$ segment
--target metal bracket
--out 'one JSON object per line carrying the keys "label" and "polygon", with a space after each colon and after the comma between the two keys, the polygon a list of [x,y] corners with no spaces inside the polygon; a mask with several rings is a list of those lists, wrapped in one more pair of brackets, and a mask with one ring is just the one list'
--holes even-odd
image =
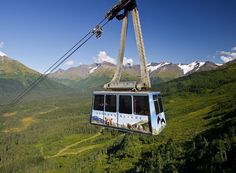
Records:
{"label": "metal bracket", "polygon": [[[123,18],[121,34],[120,41],[120,46],[118,55],[117,66],[116,71],[111,81],[103,86],[105,87],[103,88],[108,89],[116,90],[118,89],[123,90],[121,89],[127,90],[131,90],[135,88],[135,89],[139,90],[151,88],[149,73],[147,69],[147,65],[145,51],[144,45],[141,28],[140,20],[138,12],[136,5],[135,7],[131,9],[125,10],[125,14],[121,17]],[[140,82],[120,82],[123,66],[123,62],[125,47],[127,32],[128,23],[128,19],[129,11],[130,13],[131,11],[134,28],[137,46],[140,63],[140,65],[141,77]],[[135,0],[131,1],[135,3],[136,3]]]}
{"label": "metal bracket", "polygon": [[97,39],[100,38],[103,32],[102,27],[98,25],[94,28],[93,27],[92,33],[95,34]]}

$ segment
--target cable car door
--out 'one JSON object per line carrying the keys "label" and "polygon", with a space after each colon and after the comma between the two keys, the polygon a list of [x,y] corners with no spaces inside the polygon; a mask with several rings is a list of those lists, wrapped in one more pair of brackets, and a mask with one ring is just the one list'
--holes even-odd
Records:
{"label": "cable car door", "polygon": [[[165,115],[163,109],[162,100],[160,94],[156,94],[154,95],[153,96],[153,100],[155,111],[155,118],[152,119],[152,126],[153,134],[156,135],[160,133],[164,128],[166,126],[166,122]],[[155,121],[155,122],[153,121],[154,119]]]}

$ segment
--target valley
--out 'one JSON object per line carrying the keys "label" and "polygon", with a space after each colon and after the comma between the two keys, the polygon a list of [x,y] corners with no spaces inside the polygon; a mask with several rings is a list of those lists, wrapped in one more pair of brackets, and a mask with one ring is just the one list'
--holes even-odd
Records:
{"label": "valley", "polygon": [[[234,75],[236,71],[236,64],[233,63],[212,71],[201,72],[159,84],[154,84],[154,89],[162,91],[167,121],[167,126],[159,136],[151,136],[145,135],[124,133],[117,131],[91,125],[89,121],[91,101],[91,91],[94,89],[102,89],[102,85],[107,78],[93,76],[92,80],[84,79],[84,83],[80,81],[81,88],[89,88],[86,92],[82,90],[72,90],[69,92],[61,92],[57,96],[28,98],[18,105],[6,108],[1,107],[0,126],[1,135],[0,152],[0,172],[73,172],[166,172],[170,171],[187,172],[191,170],[194,172],[205,171],[211,169],[213,173],[219,170],[228,170],[229,172],[234,169],[235,137],[235,129],[236,121],[235,117],[236,105],[235,95],[236,85],[236,79]],[[208,163],[203,159],[209,159]]]}

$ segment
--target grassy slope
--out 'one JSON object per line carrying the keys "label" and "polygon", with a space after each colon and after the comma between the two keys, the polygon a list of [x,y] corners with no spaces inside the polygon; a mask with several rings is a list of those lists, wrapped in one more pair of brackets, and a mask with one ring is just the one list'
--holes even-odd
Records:
{"label": "grassy slope", "polygon": [[[69,93],[73,91],[74,90],[62,84],[48,79],[45,79],[36,86],[32,88],[32,89],[23,99],[23,101],[31,101],[37,99],[41,99],[60,95],[62,93]],[[30,77],[30,80],[25,79],[21,79],[26,83],[24,85],[21,81],[14,79],[1,79],[0,77],[0,105],[2,104],[6,104],[13,100],[17,96],[27,89],[27,87],[31,85],[37,78],[38,80],[38,76],[36,77]]]}
{"label": "grassy slope", "polygon": [[[217,105],[221,105],[230,102],[234,102],[236,94],[234,91],[236,90],[236,76],[232,74],[236,74],[236,64],[232,64],[228,66],[214,71],[196,73],[192,75],[168,82],[159,86],[155,86],[155,88],[159,88],[165,96],[165,103],[166,112],[168,120],[168,125],[172,127],[165,130],[164,134],[177,140],[182,141],[189,140],[197,134],[206,130],[213,127],[214,125],[209,125],[210,122],[214,120],[215,117],[205,119],[214,110]],[[226,112],[231,110],[227,108],[224,108]],[[185,125],[180,125],[182,123]]]}
{"label": "grassy slope", "polygon": [[[235,99],[236,82],[234,74],[236,74],[236,64],[229,65],[231,66],[210,72],[204,72],[198,73],[154,87],[163,92],[167,121],[167,127],[160,136],[149,136],[126,134],[99,128],[89,124],[90,96],[81,94],[70,96],[63,96],[42,101],[37,101],[6,110],[1,112],[0,123],[1,136],[0,152],[0,172],[90,172],[114,172],[137,171],[144,160],[155,158],[154,156],[145,154],[156,150],[159,146],[168,142],[170,137],[178,144],[182,144],[192,140],[200,134],[209,136],[215,138],[216,130],[227,126],[235,125],[235,114],[227,114],[235,111],[236,102]],[[90,87],[91,90],[102,81],[98,80],[97,83]],[[91,80],[83,87],[88,87]],[[180,153],[185,152],[181,148]],[[168,154],[164,151],[164,155]]]}
{"label": "grassy slope", "polygon": [[39,73],[27,67],[19,62],[15,60],[11,59],[5,57],[4,59],[3,57],[0,63],[0,91],[10,92],[15,90],[23,88],[28,85],[29,81],[30,82],[39,75]]}
{"label": "grassy slope", "polygon": [[[20,93],[34,82],[40,77],[40,73],[37,72],[29,68],[17,61],[6,57],[2,58],[1,56],[0,63],[0,104],[4,104],[7,103],[14,98]],[[35,98],[41,96],[42,99],[42,97],[46,97],[50,95],[56,95],[59,93],[68,91],[69,89],[63,85],[57,82],[53,81],[49,79],[45,79],[44,81],[40,82],[40,84],[36,87],[35,87],[34,91],[29,98]]]}

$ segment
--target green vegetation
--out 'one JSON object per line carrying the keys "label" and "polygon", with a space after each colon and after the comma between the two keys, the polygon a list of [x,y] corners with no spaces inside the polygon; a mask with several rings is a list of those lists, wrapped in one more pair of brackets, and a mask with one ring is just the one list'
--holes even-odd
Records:
{"label": "green vegetation", "polygon": [[[9,58],[7,57],[1,57],[0,60],[0,105],[8,103],[11,100],[17,95],[19,94],[31,84],[40,77],[39,73],[29,68],[17,61]],[[58,93],[67,92],[71,90],[71,89],[62,84],[58,83],[58,82],[47,79],[43,80],[38,86],[34,88],[34,92],[30,94],[29,99],[30,100],[37,98],[51,97],[57,95]]]}
{"label": "green vegetation", "polygon": [[167,121],[167,125],[163,132],[158,136],[152,136],[136,134],[129,134],[90,125],[89,120],[89,115],[91,102],[90,93],[93,89],[100,88],[109,78],[100,76],[99,78],[94,77],[90,79],[82,80],[78,84],[79,88],[83,88],[83,91],[73,92],[61,92],[58,89],[58,96],[51,97],[30,101],[30,98],[24,103],[20,104],[15,107],[2,108],[0,111],[0,172],[8,173],[13,172],[25,173],[30,172],[60,173],[95,172],[145,172],[149,173],[166,172],[234,172],[236,163],[235,155],[236,153],[236,141],[235,134],[236,120],[235,116],[236,110],[236,75],[236,64],[230,64],[226,66],[213,71],[196,73],[191,75],[164,83],[154,85],[155,90],[161,90],[164,96],[164,104]]}

